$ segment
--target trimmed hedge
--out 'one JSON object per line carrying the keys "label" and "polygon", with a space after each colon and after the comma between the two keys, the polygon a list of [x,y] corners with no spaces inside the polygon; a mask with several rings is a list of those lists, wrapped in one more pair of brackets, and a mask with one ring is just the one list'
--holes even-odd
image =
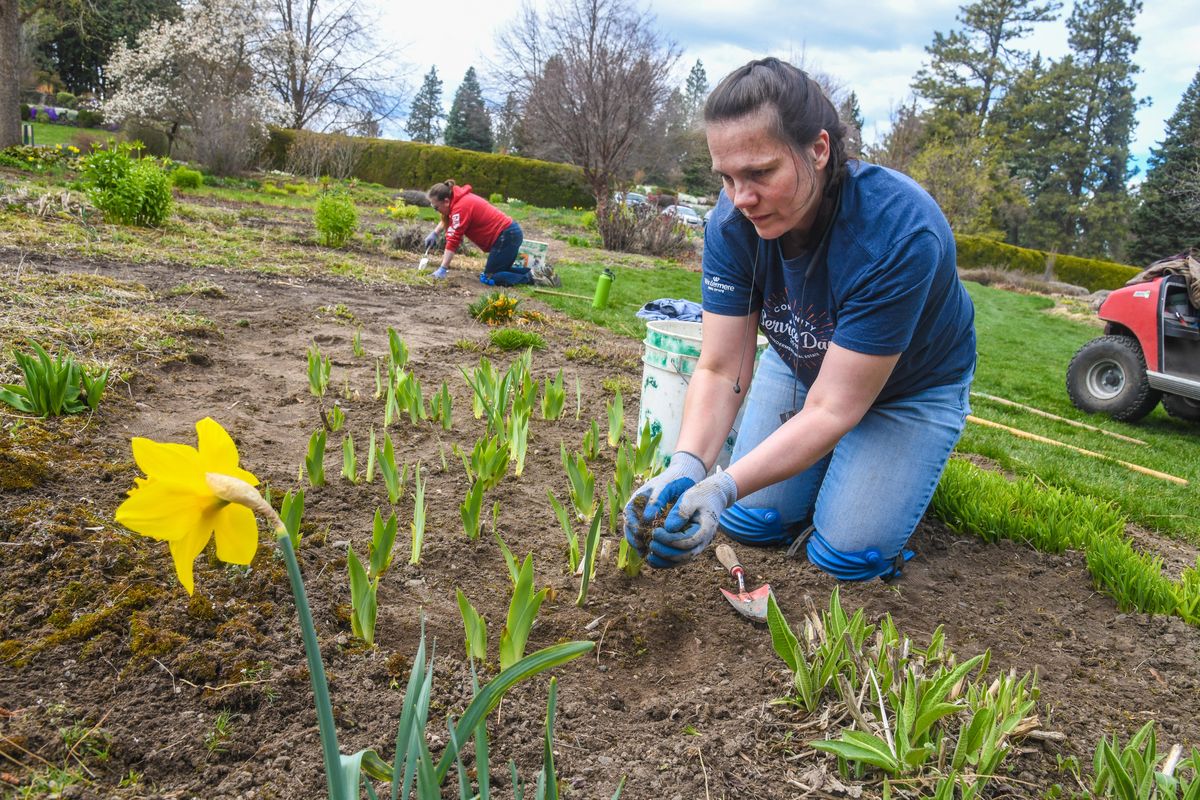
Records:
{"label": "trimmed hedge", "polygon": [[[1040,276],[1045,274],[1049,254],[1043,251],[1018,247],[982,237],[967,235],[956,235],[957,263],[960,268],[984,268],[989,267],[1017,271]],[[1124,285],[1128,280],[1141,272],[1138,268],[1113,262],[1060,254],[1055,256],[1053,274],[1055,279],[1087,288],[1091,291],[1116,289]]]}
{"label": "trimmed hedge", "polygon": [[[357,139],[363,146],[352,177],[394,188],[423,188],[441,180],[452,179],[459,184],[471,184],[474,192],[484,197],[497,193],[543,207],[594,207],[595,202],[579,168],[568,165],[412,142],[380,139]],[[266,152],[272,168],[283,169],[287,160],[287,152],[297,134],[294,130],[271,128]]]}

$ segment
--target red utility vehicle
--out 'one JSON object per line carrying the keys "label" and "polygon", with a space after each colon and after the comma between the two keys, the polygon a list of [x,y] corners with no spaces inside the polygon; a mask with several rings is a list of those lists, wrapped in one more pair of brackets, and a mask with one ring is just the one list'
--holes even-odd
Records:
{"label": "red utility vehicle", "polygon": [[1167,413],[1182,420],[1200,422],[1200,311],[1189,302],[1186,279],[1178,275],[1168,275],[1150,281],[1121,288],[1112,292],[1099,308],[1099,317],[1106,322],[1105,334],[1083,345],[1073,357],[1067,370],[1067,391],[1074,405],[1085,412],[1106,413],[1118,420],[1133,422],[1149,414],[1161,399]]}

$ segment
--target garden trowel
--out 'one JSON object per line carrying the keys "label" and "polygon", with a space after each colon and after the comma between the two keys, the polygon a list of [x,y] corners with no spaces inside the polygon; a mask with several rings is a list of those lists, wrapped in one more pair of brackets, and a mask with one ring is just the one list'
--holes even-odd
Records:
{"label": "garden trowel", "polygon": [[765,622],[767,618],[768,599],[771,595],[771,588],[767,583],[750,592],[746,591],[744,578],[745,572],[731,547],[721,543],[715,551],[720,562],[738,582],[738,593],[734,593],[722,588],[721,592],[734,608],[743,615],[755,621]]}
{"label": "garden trowel", "polygon": [[419,272],[420,271],[424,271],[427,269],[429,262],[428,254],[430,248],[427,247],[425,251],[424,255],[420,260],[417,268]]}

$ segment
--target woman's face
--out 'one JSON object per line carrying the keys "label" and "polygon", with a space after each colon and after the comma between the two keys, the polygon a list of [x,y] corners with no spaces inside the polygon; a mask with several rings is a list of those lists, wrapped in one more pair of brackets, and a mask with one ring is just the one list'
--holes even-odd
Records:
{"label": "woman's face", "polygon": [[431,204],[436,211],[444,216],[448,212],[450,204],[449,198],[441,200],[431,198]]}
{"label": "woman's face", "polygon": [[776,239],[790,232],[805,233],[811,228],[818,211],[825,167],[829,157],[829,136],[823,129],[817,140],[798,153],[791,146],[775,137],[770,128],[773,110],[761,109],[743,117],[707,125],[707,138],[714,172],[721,178],[724,189],[736,208],[748,218],[762,239]]}

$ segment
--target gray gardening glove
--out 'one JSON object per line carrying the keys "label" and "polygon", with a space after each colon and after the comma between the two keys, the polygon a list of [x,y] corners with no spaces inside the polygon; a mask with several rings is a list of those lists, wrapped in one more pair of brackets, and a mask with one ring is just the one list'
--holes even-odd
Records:
{"label": "gray gardening glove", "polygon": [[672,509],[661,527],[655,528],[650,546],[649,564],[656,568],[669,568],[688,562],[705,549],[715,536],[722,513],[737,500],[738,489],[733,479],[718,467],[715,473],[683,493]]}
{"label": "gray gardening glove", "polygon": [[[632,496],[623,511],[625,539],[641,556],[645,558],[650,542],[638,536],[643,519],[651,519],[661,512],[663,508],[675,502],[685,492],[704,479],[707,472],[705,465],[697,456],[685,451],[677,451],[672,456],[666,469],[643,484]],[[634,501],[640,497],[645,499],[644,507],[640,515]]]}

